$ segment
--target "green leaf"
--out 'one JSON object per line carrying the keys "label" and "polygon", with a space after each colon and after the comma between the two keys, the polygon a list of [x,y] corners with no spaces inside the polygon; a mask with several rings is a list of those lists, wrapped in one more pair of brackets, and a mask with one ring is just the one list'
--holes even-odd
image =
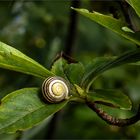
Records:
{"label": "green leaf", "polygon": [[62,57],[60,58],[54,62],[54,64],[52,66],[51,71],[58,76],[60,76],[64,78],[66,78],[66,76],[64,70],[67,65],[67,61],[63,58]]}
{"label": "green leaf", "polygon": [[71,82],[71,83],[76,84],[78,84],[79,85],[82,79],[84,72],[84,66],[80,63],[72,63],[66,66],[68,67],[65,68],[65,72],[68,78]]}
{"label": "green leaf", "polygon": [[43,102],[41,98],[40,92],[38,88],[27,88],[19,90],[18,90],[11,93],[2,99],[0,107],[0,132],[3,133],[13,133],[17,131],[18,130],[24,130],[32,127],[36,125],[43,120],[49,116],[60,110],[61,108],[65,106],[68,101],[65,101],[58,104],[48,104]]}
{"label": "green leaf", "polygon": [[126,29],[126,26],[128,30],[129,29],[126,24],[127,23],[124,23],[120,20],[113,18],[113,17],[101,14],[102,13],[94,12],[92,13],[85,9],[82,9],[72,8],[84,16],[88,18],[93,21],[94,21],[103,26],[122,36],[131,41],[139,45],[140,45],[140,33],[138,32],[132,33],[132,31],[130,32],[128,32],[124,30],[123,29],[124,26]]}
{"label": "green leaf", "polygon": [[[83,69],[82,65],[81,67],[77,63],[75,66],[75,63],[71,63],[69,64],[67,60],[66,60],[62,57],[60,58],[56,61],[54,63],[52,67],[51,71],[57,75],[58,76],[60,76],[64,78],[67,82],[70,87],[69,86],[70,90],[70,94],[73,96],[77,96],[77,91],[76,93],[75,87],[70,83],[74,83],[80,79],[75,79],[80,77],[78,75],[79,74],[81,73],[79,73],[78,72],[77,76],[75,72],[77,72],[76,66],[80,67],[81,68],[82,67]],[[77,77],[74,77],[75,76]]]}
{"label": "green leaf", "polygon": [[91,73],[91,70],[95,69],[104,63],[107,63],[111,61],[111,60],[115,60],[116,57],[114,56],[112,57],[97,57],[90,61],[85,67],[85,75],[89,73],[90,71]]}
{"label": "green leaf", "polygon": [[86,94],[84,90],[79,86],[75,84],[74,85],[77,91],[80,96],[80,97],[85,98],[86,96]]}
{"label": "green leaf", "polygon": [[140,17],[140,0],[126,0],[134,9],[139,17]]}
{"label": "green leaf", "polygon": [[127,97],[129,96],[127,96],[120,91],[118,90],[102,89],[96,89],[92,92],[88,92],[87,95],[87,100],[91,102],[95,102],[96,103],[105,105],[118,108],[125,110],[130,110],[132,106],[132,104],[129,98]]}
{"label": "green leaf", "polygon": [[127,27],[122,27],[122,31],[123,29],[126,33],[127,32],[135,33],[133,30]]}
{"label": "green leaf", "polygon": [[[133,63],[139,61],[140,61],[140,49],[138,49],[131,51],[127,52],[120,56],[114,59],[111,59],[109,60],[105,58],[104,61],[102,57],[100,62],[100,60],[93,62],[93,64],[91,68],[91,71],[87,71],[89,72],[84,74],[86,75],[84,76],[81,83],[82,87],[87,88],[87,90],[88,90],[90,86],[93,82],[96,77],[97,79],[97,76],[106,71],[113,68],[129,63]],[[98,63],[99,61],[99,65]],[[138,63],[137,64],[138,66]]]}
{"label": "green leaf", "polygon": [[25,55],[19,51],[14,48],[10,47],[10,46],[5,44],[1,42],[0,43],[0,67],[3,68],[16,71],[28,74],[39,77],[43,78],[47,78],[46,77],[54,75],[53,73],[52,73],[48,70],[35,61],[29,57]]}

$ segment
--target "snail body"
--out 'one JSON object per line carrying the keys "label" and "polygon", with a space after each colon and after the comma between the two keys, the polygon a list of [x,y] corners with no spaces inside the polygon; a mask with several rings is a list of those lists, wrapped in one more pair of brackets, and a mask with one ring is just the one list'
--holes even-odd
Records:
{"label": "snail body", "polygon": [[53,103],[57,103],[62,101],[66,99],[68,99],[69,93],[69,88],[68,84],[65,79],[64,79],[60,77],[54,76],[55,77],[50,77],[46,79],[45,80],[42,85],[42,92],[44,97],[48,102]]}

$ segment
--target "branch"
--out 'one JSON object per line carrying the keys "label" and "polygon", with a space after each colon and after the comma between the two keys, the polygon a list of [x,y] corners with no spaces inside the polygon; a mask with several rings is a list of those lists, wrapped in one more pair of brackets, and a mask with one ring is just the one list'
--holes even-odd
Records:
{"label": "branch", "polygon": [[108,114],[104,111],[101,109],[97,107],[95,103],[87,102],[86,103],[88,106],[90,108],[97,113],[98,116],[109,124],[111,125],[115,125],[121,127],[122,127],[126,126],[131,125],[139,121],[140,119],[140,104],[139,106],[137,114],[130,118],[124,119],[117,118],[112,116]]}
{"label": "branch", "polygon": [[49,124],[48,130],[45,138],[48,139],[54,139],[55,137],[55,135],[57,131],[60,121],[62,118],[63,114],[63,110],[58,111],[60,112],[55,113],[52,119]]}
{"label": "branch", "polygon": [[[77,27],[78,15],[76,11],[72,10],[71,9],[70,15],[70,19],[68,27],[68,33],[65,46],[66,48],[64,52],[68,55],[72,56],[71,55],[73,50],[74,43],[76,38]],[[80,0],[72,0],[71,5],[71,7],[79,8],[80,4]]]}

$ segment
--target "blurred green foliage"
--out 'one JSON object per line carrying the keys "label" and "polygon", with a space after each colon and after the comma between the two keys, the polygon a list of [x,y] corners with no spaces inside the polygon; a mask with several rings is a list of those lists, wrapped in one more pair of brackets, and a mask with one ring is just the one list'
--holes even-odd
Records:
{"label": "blurred green foliage", "polygon": [[[34,1],[27,2],[25,1],[0,1],[0,40],[18,49],[45,66],[49,68],[56,56],[58,54],[68,46],[65,46],[67,38],[71,3],[71,1],[58,0]],[[103,121],[93,112],[88,108],[75,103],[71,103],[61,111],[61,115],[58,123],[55,129],[54,138],[81,139],[121,139],[139,139],[140,135],[139,131],[140,127],[140,123],[124,128],[120,128],[108,125]],[[78,18],[77,34],[72,55],[75,59],[80,61],[85,64],[86,63],[97,56],[107,56],[118,55],[127,50],[136,49],[136,45],[99,25],[79,15]],[[123,90],[132,99],[134,106],[133,112],[135,112],[137,107],[140,102],[140,74],[139,72],[140,66],[123,66],[106,72],[97,79],[93,86],[97,88],[114,88]],[[0,69],[0,98],[4,97],[8,93],[20,88],[30,86],[41,86],[41,81],[34,77],[6,70]],[[10,135],[4,134],[0,135],[0,140],[12,140],[21,138],[21,140],[36,139],[44,139],[48,137],[46,134],[51,128],[49,124],[52,118],[49,118],[38,126],[22,133],[18,132]],[[81,0],[81,5],[80,7],[98,11],[110,15],[111,6],[117,9],[118,14],[124,21],[123,12],[116,1],[101,2],[86,0]],[[126,111],[121,111],[117,109],[113,110],[108,107],[106,110],[119,117],[125,117],[132,114]],[[137,16],[131,8],[132,21],[134,19],[137,27],[140,27]]]}

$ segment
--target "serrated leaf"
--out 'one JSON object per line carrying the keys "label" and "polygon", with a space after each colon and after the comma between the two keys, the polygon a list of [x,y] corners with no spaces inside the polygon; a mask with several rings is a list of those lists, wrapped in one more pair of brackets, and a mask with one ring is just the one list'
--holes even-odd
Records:
{"label": "serrated leaf", "polygon": [[39,77],[44,78],[48,77],[49,76],[53,76],[54,74],[35,61],[29,57],[25,55],[19,51],[14,48],[12,48],[12,47],[1,42],[0,43],[0,67],[3,68],[16,71],[28,74]]}
{"label": "serrated leaf", "polygon": [[140,17],[140,0],[126,0],[134,9],[139,17]]}
{"label": "serrated leaf", "polygon": [[95,103],[107,105],[107,106],[119,108],[125,110],[130,110],[132,106],[132,104],[129,98],[127,97],[129,96],[127,96],[120,91],[118,90],[102,89],[96,89],[92,92],[88,92],[87,95],[87,100],[91,102],[95,102]]}
{"label": "serrated leaf", "polygon": [[[135,49],[137,50],[133,50],[125,53],[118,57],[114,59],[111,59],[109,60],[105,58],[104,61],[102,57],[100,62],[100,60],[96,61],[98,62],[93,62],[93,64],[90,71],[87,72],[89,73],[85,73],[85,75],[82,80],[82,84],[81,82],[82,87],[89,89],[90,86],[93,82],[96,77],[106,71],[113,68],[129,63],[134,63],[140,61],[140,49]],[[136,63],[137,65],[139,64],[137,63]],[[98,63],[99,61],[99,65]]]}
{"label": "serrated leaf", "polygon": [[84,66],[80,63],[72,63],[66,66],[68,67],[65,68],[65,72],[68,78],[71,82],[71,83],[76,84],[78,84],[79,85],[82,79],[84,72]]}
{"label": "serrated leaf", "polygon": [[23,88],[25,89],[18,90],[11,93],[2,99],[0,107],[0,132],[3,133],[13,133],[17,131],[17,130],[21,130],[21,131],[32,127],[36,125],[43,120],[49,116],[60,110],[60,109],[66,105],[67,101],[62,102],[57,104],[50,104],[44,103],[40,97],[41,97],[40,92],[38,88]]}
{"label": "serrated leaf", "polygon": [[52,66],[51,71],[58,76],[60,76],[64,78],[66,78],[66,76],[64,70],[67,65],[67,61],[63,58],[62,57],[60,58],[54,62],[54,64]]}
{"label": "serrated leaf", "polygon": [[128,32],[125,31],[121,29],[124,27],[127,27],[128,28],[126,23],[123,23],[121,20],[113,18],[113,17],[106,15],[104,15],[100,13],[94,11],[93,13],[88,11],[89,10],[83,9],[72,8],[84,16],[95,22],[96,22],[101,25],[111,30],[116,33],[137,44],[140,45],[140,32],[134,32],[136,33]]}

